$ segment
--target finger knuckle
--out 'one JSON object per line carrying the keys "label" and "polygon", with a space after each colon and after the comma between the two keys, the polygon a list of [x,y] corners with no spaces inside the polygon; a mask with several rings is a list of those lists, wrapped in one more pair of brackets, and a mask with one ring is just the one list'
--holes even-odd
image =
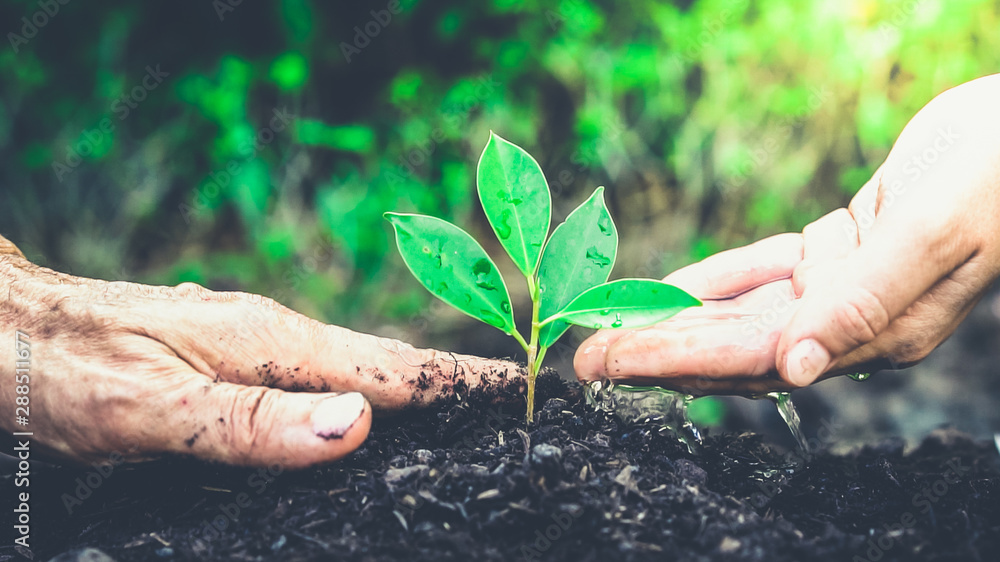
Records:
{"label": "finger knuckle", "polygon": [[804,238],[808,240],[815,236],[817,232],[820,228],[820,221],[827,217],[823,217],[818,220],[808,224],[804,227],[802,233]]}
{"label": "finger knuckle", "polygon": [[229,402],[226,429],[223,442],[231,457],[237,461],[246,461],[252,458],[256,452],[266,447],[269,436],[269,428],[275,419],[281,391],[273,388],[254,386],[247,386],[236,389]]}
{"label": "finger knuckle", "polygon": [[248,304],[252,306],[280,312],[289,312],[290,310],[286,307],[270,297],[254,293],[238,292],[231,292],[227,294],[233,299]]}
{"label": "finger knuckle", "polygon": [[871,342],[881,333],[885,330],[889,323],[889,318],[886,308],[876,295],[867,290],[857,290],[834,309],[833,322],[833,328],[851,340],[851,344],[858,346]]}
{"label": "finger knuckle", "polygon": [[199,284],[192,282],[184,282],[179,284],[175,287],[175,291],[182,296],[209,299],[216,293]]}
{"label": "finger knuckle", "polygon": [[910,367],[924,360],[936,347],[936,342],[929,337],[919,336],[911,340],[900,342],[888,359],[893,369],[900,369]]}

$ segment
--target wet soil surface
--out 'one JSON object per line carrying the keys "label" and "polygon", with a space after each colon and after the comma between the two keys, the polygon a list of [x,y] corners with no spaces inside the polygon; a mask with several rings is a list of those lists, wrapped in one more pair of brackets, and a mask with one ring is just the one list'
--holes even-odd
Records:
{"label": "wet soil surface", "polygon": [[[522,406],[460,403],[389,419],[376,419],[370,438],[358,452],[338,464],[295,473],[280,469],[233,469],[176,458],[136,467],[117,466],[98,470],[33,469],[31,485],[32,543],[36,560],[85,546],[97,548],[116,560],[768,560],[994,560],[1000,546],[1000,473],[995,445],[976,442],[954,432],[939,430],[906,455],[900,441],[870,446],[846,456],[779,451],[754,434],[710,435],[696,455],[656,423],[626,424],[586,406],[577,389],[549,376],[540,386],[537,422],[525,431]],[[9,539],[0,550],[0,560],[20,560]],[[5,507],[15,495],[11,480],[0,482]]]}

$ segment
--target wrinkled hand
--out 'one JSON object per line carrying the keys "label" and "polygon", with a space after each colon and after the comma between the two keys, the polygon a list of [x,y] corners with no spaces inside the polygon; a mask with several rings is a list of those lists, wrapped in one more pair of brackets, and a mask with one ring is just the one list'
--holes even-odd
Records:
{"label": "wrinkled hand", "polygon": [[[499,374],[521,377],[516,365],[413,347],[317,322],[256,294],[214,292],[188,282],[176,287],[159,287],[78,278],[37,267],[25,260],[10,243],[0,237],[0,358],[0,402],[4,413],[0,425],[6,432],[33,430],[32,445],[55,457],[76,462],[104,462],[114,452],[134,461],[174,453],[234,464],[296,468],[340,458],[357,448],[369,433],[372,410],[394,410],[426,404],[452,393],[496,381]],[[27,334],[30,345],[30,427],[15,426],[15,330]]]}
{"label": "wrinkled hand", "polygon": [[704,300],[704,307],[689,310],[650,329],[600,331],[581,345],[574,362],[580,380],[609,379],[665,385],[695,393],[755,393],[801,387],[833,375],[912,365],[922,359],[950,335],[1000,273],[1000,74],[965,84],[939,95],[915,116],[902,133],[882,166],[853,199],[848,209],[838,209],[807,226],[801,234],[783,234],[716,255],[675,272],[665,279]]}

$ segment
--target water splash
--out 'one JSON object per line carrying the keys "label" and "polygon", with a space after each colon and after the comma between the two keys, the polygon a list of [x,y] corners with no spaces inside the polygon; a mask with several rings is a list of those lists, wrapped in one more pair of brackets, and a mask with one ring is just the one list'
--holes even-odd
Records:
{"label": "water splash", "polygon": [[[585,395],[587,403],[594,408],[614,413],[620,419],[626,422],[660,422],[674,434],[693,454],[702,442],[702,437],[700,432],[690,419],[687,412],[688,406],[695,397],[691,395],[654,386],[636,386],[614,383],[610,381],[594,381],[585,386]],[[807,438],[801,428],[801,420],[788,392],[772,392],[761,396],[751,396],[755,399],[765,398],[773,402],[776,406],[781,417],[787,425],[801,452],[806,455],[811,454]]]}
{"label": "water splash", "polygon": [[610,381],[594,381],[585,386],[585,395],[588,404],[598,409],[611,412],[626,422],[658,422],[669,430],[693,453],[702,442],[702,438],[698,429],[688,417],[687,408],[694,396],[653,386],[634,386],[614,383]]}
{"label": "water splash", "polygon": [[[687,446],[689,452],[694,453],[702,441],[701,433],[688,416],[687,409],[694,396],[655,386],[636,386],[614,383],[610,381],[594,381],[585,386],[586,402],[592,407],[613,413],[625,422],[659,421]],[[788,392],[773,392],[749,397],[755,399],[768,399],[776,405],[779,414],[789,429],[803,455],[811,454],[809,443],[801,427],[800,417]]]}
{"label": "water splash", "polygon": [[772,392],[767,394],[763,397],[772,401],[776,406],[779,414],[786,424],[793,436],[801,452],[805,454],[810,454],[808,441],[804,433],[801,428],[801,421],[798,413],[793,403],[789,392]]}

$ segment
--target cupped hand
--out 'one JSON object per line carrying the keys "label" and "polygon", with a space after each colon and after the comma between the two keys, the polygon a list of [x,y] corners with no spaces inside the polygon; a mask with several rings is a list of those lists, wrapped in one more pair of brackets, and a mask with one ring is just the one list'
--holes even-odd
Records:
{"label": "cupped hand", "polygon": [[[524,376],[515,364],[423,349],[317,322],[258,295],[212,291],[190,283],[171,288],[77,278],[32,265],[0,236],[0,333],[5,344],[0,352],[0,399],[4,413],[0,427],[9,432],[32,431],[32,446],[58,459],[79,462],[106,462],[112,454],[136,461],[172,453],[239,465],[301,467],[338,459],[359,447],[369,432],[373,409],[387,411],[425,405],[457,392],[468,393],[478,386]],[[16,396],[29,396],[29,425],[15,425]],[[31,352],[25,363],[16,364],[15,331]],[[14,384],[16,365],[28,378],[20,393]]]}
{"label": "cupped hand", "polygon": [[801,387],[833,375],[912,365],[922,359],[951,334],[1000,273],[1000,109],[1000,74],[972,81],[941,94],[917,114],[905,128],[881,167],[858,193],[847,209],[838,209],[807,226],[801,234],[783,234],[716,255],[675,272],[665,279],[704,300],[704,305],[648,329],[600,331],[582,344],[575,358],[576,375],[583,381],[602,379],[659,384],[695,393],[757,393]]}

